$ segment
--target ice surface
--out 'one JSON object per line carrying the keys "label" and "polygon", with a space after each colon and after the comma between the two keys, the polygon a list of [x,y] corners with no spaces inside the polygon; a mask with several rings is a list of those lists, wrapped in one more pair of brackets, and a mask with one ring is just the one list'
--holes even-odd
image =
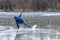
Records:
{"label": "ice surface", "polygon": [[[52,40],[57,40],[58,39],[59,40],[60,37],[60,32],[59,31],[53,30],[52,29],[39,29],[39,28],[36,28],[34,30],[30,28],[29,28],[28,29],[26,28],[24,29],[24,28],[20,28],[20,30],[17,29],[15,29],[11,25],[10,28],[8,29],[8,26],[2,26],[1,28],[4,28],[3,31],[0,31],[0,38],[1,40],[51,40],[52,39]],[[34,30],[35,30],[35,31]]]}
{"label": "ice surface", "polygon": [[[26,16],[27,17],[28,16],[28,18],[32,18],[33,19],[33,21],[31,20],[29,22],[36,22],[36,24],[39,24],[39,26],[36,27],[40,27],[40,25],[43,25],[42,27],[45,27],[46,26],[48,29],[43,29],[43,28],[42,29],[41,28],[35,28],[34,26],[33,28],[35,28],[35,29],[31,29],[31,28],[29,28],[27,29],[27,28],[21,28],[19,30],[18,29],[15,29],[13,27],[16,27],[14,26],[12,27],[12,26],[1,26],[1,25],[8,25],[9,22],[10,22],[10,19],[12,19],[13,17],[16,16],[20,14],[20,12],[18,13],[17,12],[0,12],[0,17],[1,19],[0,19],[0,40],[60,40],[60,31],[57,30],[60,30],[60,23],[59,22],[60,22],[60,13],[59,12],[26,12],[25,13],[23,12],[23,16]],[[4,20],[8,18],[9,19],[9,22],[7,20]],[[34,20],[37,20],[37,21],[34,21]],[[9,25],[14,23],[11,23]],[[38,15],[39,17],[37,17]],[[33,24],[33,23],[30,23]],[[35,13],[33,14],[33,13]],[[49,25],[49,24],[51,24]],[[10,18],[10,19],[9,18]],[[34,19],[33,19],[34,18]],[[13,22],[13,21],[12,21]],[[38,22],[37,22],[38,21]],[[8,23],[7,23],[8,22]],[[6,23],[7,23],[7,24]],[[34,23],[35,24],[35,23]],[[53,30],[54,29],[54,30]],[[56,29],[56,30],[55,30]]]}

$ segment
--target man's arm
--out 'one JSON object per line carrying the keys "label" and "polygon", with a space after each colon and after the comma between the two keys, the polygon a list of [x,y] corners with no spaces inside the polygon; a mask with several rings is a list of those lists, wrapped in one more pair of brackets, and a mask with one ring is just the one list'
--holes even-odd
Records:
{"label": "man's arm", "polygon": [[21,17],[22,15],[22,11],[21,14],[18,16]]}

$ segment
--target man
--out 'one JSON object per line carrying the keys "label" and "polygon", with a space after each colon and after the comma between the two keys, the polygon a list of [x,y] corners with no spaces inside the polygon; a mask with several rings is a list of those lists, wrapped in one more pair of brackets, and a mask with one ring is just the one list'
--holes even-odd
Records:
{"label": "man", "polygon": [[19,24],[23,24],[29,27],[30,27],[30,25],[26,23],[25,22],[21,17],[22,16],[22,12],[19,16],[14,16],[14,18],[16,22],[17,27],[19,30]]}

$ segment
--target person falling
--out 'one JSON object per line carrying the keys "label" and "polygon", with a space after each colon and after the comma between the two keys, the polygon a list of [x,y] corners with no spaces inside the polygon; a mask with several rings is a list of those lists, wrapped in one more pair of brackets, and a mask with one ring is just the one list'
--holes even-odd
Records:
{"label": "person falling", "polygon": [[15,21],[18,29],[19,29],[19,24],[23,24],[30,28],[30,25],[26,23],[25,22],[22,18],[21,15],[22,17],[22,13],[18,16],[14,16]]}

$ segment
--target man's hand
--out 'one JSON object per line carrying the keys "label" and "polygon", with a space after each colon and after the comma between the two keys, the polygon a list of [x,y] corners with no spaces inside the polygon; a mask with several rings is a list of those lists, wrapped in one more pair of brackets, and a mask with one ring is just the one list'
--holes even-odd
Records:
{"label": "man's hand", "polygon": [[18,16],[21,17],[22,15],[22,11],[21,14]]}

